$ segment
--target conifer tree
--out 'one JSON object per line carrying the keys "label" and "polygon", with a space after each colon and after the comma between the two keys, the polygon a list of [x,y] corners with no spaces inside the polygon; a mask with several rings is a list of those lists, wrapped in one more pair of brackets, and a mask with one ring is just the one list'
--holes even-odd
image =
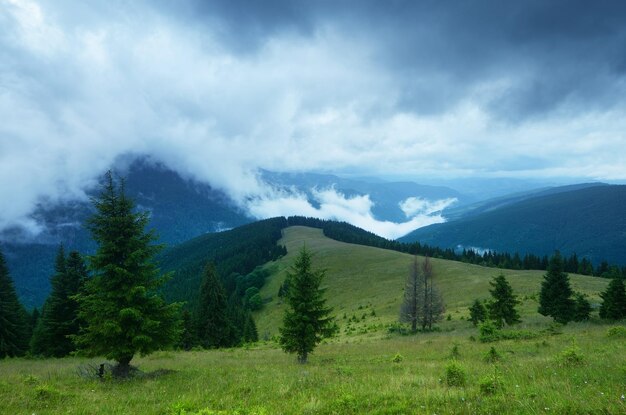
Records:
{"label": "conifer tree", "polygon": [[226,294],[222,284],[216,273],[215,266],[209,263],[205,268],[200,290],[200,301],[196,320],[198,327],[198,338],[201,346],[205,348],[213,348],[226,347],[234,345],[231,334],[232,330],[232,324],[228,316]]}
{"label": "conifer tree", "polygon": [[469,309],[470,313],[470,321],[472,321],[473,325],[476,326],[480,323],[485,321],[487,316],[487,310],[484,304],[480,301],[477,298]]}
{"label": "conifer tree", "polygon": [[547,268],[547,272],[544,276],[544,280],[541,287],[538,312],[545,316],[551,316],[557,322],[565,324],[573,319],[575,306],[572,296],[572,290],[570,286],[568,274],[564,272],[564,264],[560,254],[557,250],[550,260]]}
{"label": "conifer tree", "polygon": [[626,291],[623,278],[618,277],[612,279],[608,285],[606,290],[602,293],[600,295],[603,301],[599,311],[600,318],[614,320],[618,320],[626,317]]}
{"label": "conifer tree", "polygon": [[78,305],[75,296],[79,294],[87,278],[87,271],[83,260],[78,252],[72,251],[66,259],[62,245],[58,252],[55,263],[55,273],[51,279],[52,289],[50,295],[46,301],[45,310],[36,327],[31,342],[31,352],[36,355],[59,357],[65,356],[76,350],[72,338],[79,333]]}
{"label": "conifer tree", "polygon": [[519,314],[515,307],[520,303],[513,294],[512,288],[503,274],[500,274],[490,282],[492,289],[489,290],[492,296],[492,300],[487,305],[489,319],[493,320],[496,326],[500,328],[504,326],[504,324],[510,325],[515,324],[520,322]]}
{"label": "conifer tree", "polygon": [[326,306],[326,301],[323,297],[325,290],[320,288],[325,272],[312,270],[311,256],[304,246],[300,251],[287,277],[289,281],[289,291],[286,297],[288,307],[285,311],[283,325],[280,329],[280,344],[285,352],[297,354],[298,362],[303,364],[307,362],[308,356],[322,339],[333,335],[337,328],[331,315],[332,309]]}
{"label": "conifer tree", "polygon": [[161,247],[153,244],[155,237],[152,232],[144,231],[149,219],[147,213],[134,213],[134,202],[125,195],[123,180],[118,185],[108,171],[101,194],[92,200],[97,211],[88,222],[88,227],[98,246],[95,255],[89,257],[90,269],[94,275],[86,282],[84,291],[76,297],[80,307],[79,317],[85,322],[80,334],[75,338],[79,347],[91,355],[102,355],[117,362],[114,372],[115,376],[128,376],[130,369],[130,363],[136,353],[143,355],[175,344],[180,333],[179,304],[166,304],[158,290],[167,278],[162,276],[152,259]]}
{"label": "conifer tree", "polygon": [[582,293],[576,293],[574,297],[574,305],[575,303],[574,310],[573,321],[579,322],[589,320],[592,309],[590,302],[588,301]]}
{"label": "conifer tree", "polygon": [[19,301],[2,252],[0,250],[0,358],[9,357],[21,356],[27,351],[29,342],[28,335],[28,322],[26,318],[26,312]]}

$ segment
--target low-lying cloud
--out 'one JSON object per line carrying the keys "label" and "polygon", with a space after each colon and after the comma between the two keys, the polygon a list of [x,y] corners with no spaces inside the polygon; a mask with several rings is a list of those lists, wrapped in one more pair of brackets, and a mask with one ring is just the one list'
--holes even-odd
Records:
{"label": "low-lying cloud", "polygon": [[348,197],[333,188],[326,189],[312,189],[311,193],[317,207],[312,204],[307,195],[296,191],[287,192],[282,190],[249,201],[246,206],[250,214],[258,218],[297,215],[333,220],[344,221],[389,239],[395,239],[405,235],[415,229],[432,224],[446,222],[440,211],[455,201],[451,199],[432,202],[420,199],[421,207],[413,209],[406,222],[398,223],[388,221],[378,220],[372,213],[373,203],[368,195],[359,195]]}

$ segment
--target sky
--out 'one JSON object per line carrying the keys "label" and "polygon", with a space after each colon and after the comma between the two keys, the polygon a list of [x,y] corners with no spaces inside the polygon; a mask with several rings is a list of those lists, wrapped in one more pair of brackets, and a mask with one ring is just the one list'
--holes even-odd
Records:
{"label": "sky", "polygon": [[[547,179],[626,180],[626,3],[622,1],[384,1],[128,1],[0,0],[0,229],[17,225],[35,227],[28,215],[38,201],[82,198],[86,189],[120,157],[130,154],[147,154],[188,177],[213,184],[258,217],[292,210],[300,196],[278,195],[258,180],[258,170],[285,171],[319,171],[354,175],[450,178],[493,177]],[[337,206],[368,215],[367,202],[338,194],[321,194]],[[407,221],[428,216],[439,222],[444,219],[427,210],[414,213]]]}

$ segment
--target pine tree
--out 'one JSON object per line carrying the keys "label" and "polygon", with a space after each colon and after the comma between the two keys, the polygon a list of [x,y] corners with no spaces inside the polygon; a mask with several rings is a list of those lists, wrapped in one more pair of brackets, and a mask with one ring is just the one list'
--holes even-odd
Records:
{"label": "pine tree", "polygon": [[574,297],[574,301],[575,305],[574,310],[573,321],[579,322],[589,320],[592,309],[590,302],[588,301],[582,293],[576,293]]}
{"label": "pine tree", "polygon": [[75,297],[81,290],[87,278],[87,271],[84,263],[80,255],[74,251],[66,258],[61,245],[55,263],[55,273],[51,279],[52,290],[46,302],[45,310],[36,327],[31,342],[31,352],[36,355],[59,357],[66,356],[75,350],[75,346],[71,338],[79,333],[78,304]]}
{"label": "pine tree", "polygon": [[489,290],[492,296],[492,300],[487,305],[489,319],[493,320],[496,326],[500,328],[505,324],[510,325],[515,324],[520,322],[519,314],[515,308],[519,303],[519,302],[514,295],[510,285],[503,274],[500,274],[490,282],[492,289]]}
{"label": "pine tree", "polygon": [[564,273],[564,265],[560,253],[557,251],[554,256],[550,259],[541,289],[539,303],[539,313],[545,316],[551,316],[557,322],[565,324],[573,319],[575,305],[572,299],[572,290],[570,286],[568,274]]}
{"label": "pine tree", "polygon": [[196,333],[196,328],[191,314],[188,310],[184,310],[182,314],[182,331],[178,346],[180,348],[187,351],[191,349],[198,344]]}
{"label": "pine tree", "polygon": [[623,278],[613,278],[608,285],[606,290],[602,293],[600,295],[603,301],[599,311],[600,318],[614,320],[618,320],[626,317],[626,291]]}
{"label": "pine tree", "polygon": [[94,275],[86,282],[84,291],[77,296],[80,309],[79,317],[85,322],[80,334],[75,338],[78,346],[90,355],[101,355],[118,362],[114,372],[116,376],[128,376],[130,369],[130,363],[136,353],[143,355],[175,344],[180,333],[179,304],[166,304],[158,290],[167,279],[160,274],[152,259],[161,247],[152,243],[155,239],[154,233],[144,231],[149,219],[147,213],[134,213],[134,203],[125,195],[123,181],[119,185],[114,181],[111,172],[107,172],[103,189],[99,196],[92,200],[97,212],[88,220],[88,227],[98,246],[95,255],[89,257],[90,269]]}
{"label": "pine tree", "polygon": [[200,290],[200,301],[196,320],[198,327],[198,338],[201,346],[205,348],[213,348],[226,347],[234,345],[231,338],[231,322],[228,316],[226,294],[221,282],[216,272],[214,265],[210,263],[205,268]]}
{"label": "pine tree", "polygon": [[29,340],[28,335],[26,313],[17,296],[13,282],[11,278],[2,252],[0,250],[0,358],[19,356],[25,354],[28,349]]}
{"label": "pine tree", "polygon": [[252,313],[247,312],[245,321],[243,329],[242,340],[247,343],[250,343],[258,341],[258,334],[255,322],[251,314]]}
{"label": "pine tree", "polygon": [[325,272],[312,270],[311,255],[303,246],[288,276],[290,289],[286,297],[288,305],[284,315],[283,325],[280,329],[280,343],[283,350],[289,353],[297,353],[298,363],[306,363],[309,355],[323,338],[331,336],[337,328],[331,315],[332,309],[326,306],[326,301],[323,297],[325,290],[320,288]]}
{"label": "pine tree", "polygon": [[487,310],[484,304],[480,301],[477,298],[469,309],[470,313],[470,321],[472,321],[473,325],[476,326],[480,323],[485,321],[487,316]]}

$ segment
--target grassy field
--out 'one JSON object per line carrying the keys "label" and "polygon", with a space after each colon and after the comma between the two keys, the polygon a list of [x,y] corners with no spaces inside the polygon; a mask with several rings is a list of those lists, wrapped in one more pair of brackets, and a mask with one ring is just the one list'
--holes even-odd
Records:
{"label": "grassy field", "polygon": [[[313,266],[327,270],[325,282],[328,302],[334,309],[343,336],[348,326],[351,333],[370,334],[370,337],[378,337],[386,332],[385,326],[397,321],[405,282],[412,256],[398,252],[338,242],[323,236],[321,230],[303,227],[291,227],[284,230],[284,238],[279,242],[287,247],[288,255],[269,266],[274,275],[260,292],[267,303],[264,309],[255,315],[260,336],[267,339],[277,334],[285,307],[277,294],[280,286],[299,249],[304,245],[313,252]],[[446,260],[432,259],[435,280],[442,294],[451,321],[447,321],[441,327],[450,330],[467,327],[467,322],[460,319],[469,317],[468,308],[475,298],[484,299],[489,298],[489,281],[501,272],[506,276],[521,301],[519,308],[524,321],[521,327],[539,327],[547,325],[552,320],[537,314],[538,296],[545,271],[520,271],[495,269]],[[599,293],[606,288],[608,280],[578,275],[569,275],[573,289],[587,294],[592,304],[599,305],[600,301]]]}
{"label": "grassy field", "polygon": [[[218,414],[222,415],[247,414],[500,414],[511,413],[534,414],[626,414],[626,326],[592,321],[551,329],[549,320],[537,315],[534,295],[538,294],[542,272],[504,271],[522,301],[522,329],[534,334],[532,338],[481,344],[477,330],[466,321],[467,307],[474,298],[487,298],[488,282],[499,270],[433,259],[434,269],[451,317],[438,324],[442,331],[406,336],[388,333],[388,326],[396,320],[410,255],[340,243],[324,238],[317,229],[287,228],[283,240],[290,255],[268,266],[276,271],[262,292],[268,302],[257,316],[260,332],[270,339],[277,331],[283,307],[276,295],[285,271],[304,242],[315,254],[314,265],[327,268],[327,297],[335,310],[341,330],[338,336],[317,347],[306,366],[297,364],[294,356],[284,354],[271,339],[246,348],[215,351],[161,352],[133,361],[146,375],[126,381],[100,380],[81,374],[84,368],[98,364],[102,359],[69,358],[40,360],[10,359],[0,361],[0,414]],[[607,285],[604,280],[572,275],[572,284],[598,302],[597,293]],[[492,346],[499,358],[493,362],[486,359]]]}

